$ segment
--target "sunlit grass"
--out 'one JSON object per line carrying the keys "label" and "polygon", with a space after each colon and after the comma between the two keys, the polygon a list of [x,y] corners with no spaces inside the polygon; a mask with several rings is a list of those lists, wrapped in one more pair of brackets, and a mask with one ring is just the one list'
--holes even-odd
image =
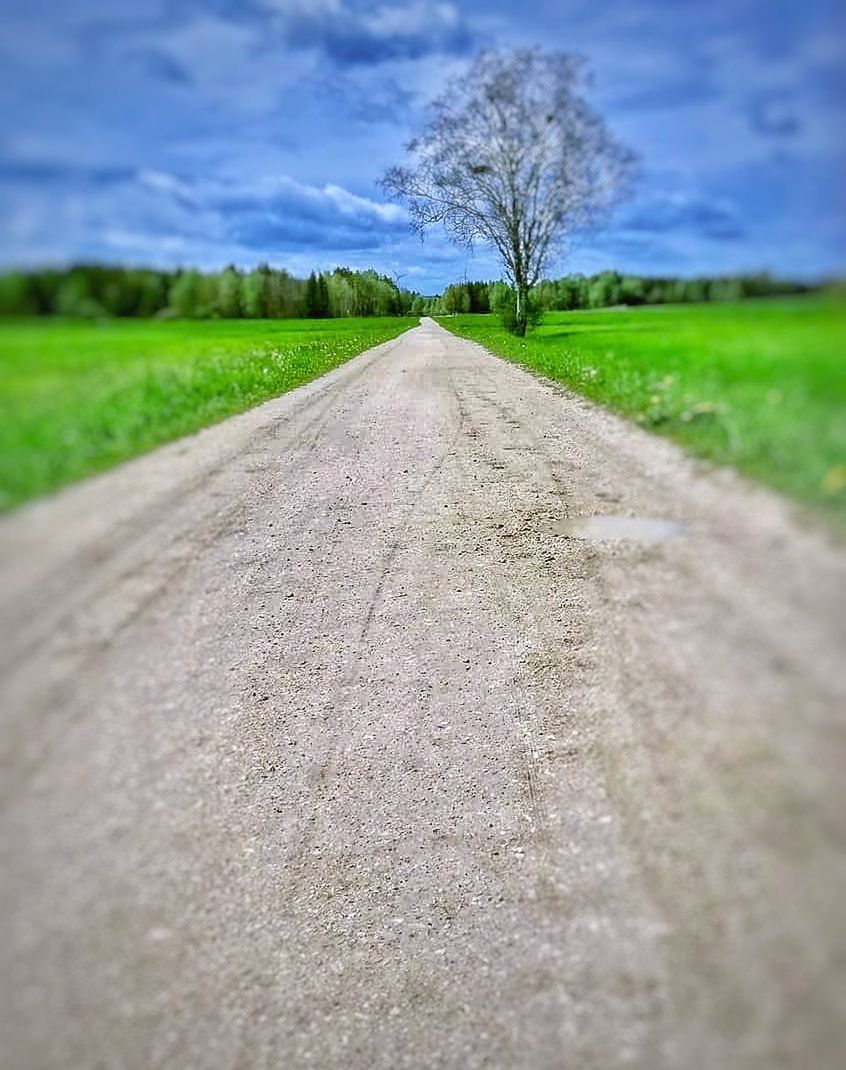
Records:
{"label": "sunlit grass", "polygon": [[49,320],[7,321],[0,323],[0,509],[5,509],[245,409],[311,380],[360,352],[399,334],[417,321],[394,318],[243,321],[157,321],[115,320],[100,322]]}
{"label": "sunlit grass", "polygon": [[833,298],[816,296],[723,304],[666,306],[546,314],[543,325],[523,340],[504,333],[493,316],[444,317],[442,325],[513,361],[521,363],[621,413],[653,431],[673,438],[697,455],[719,463],[727,463],[801,501],[846,515],[846,320],[843,305]]}

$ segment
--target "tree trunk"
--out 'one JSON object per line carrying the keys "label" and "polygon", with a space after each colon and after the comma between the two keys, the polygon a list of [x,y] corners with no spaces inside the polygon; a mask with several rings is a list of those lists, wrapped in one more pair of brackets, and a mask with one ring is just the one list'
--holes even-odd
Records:
{"label": "tree trunk", "polygon": [[513,332],[519,337],[525,337],[527,328],[528,316],[528,288],[522,281],[518,281],[516,287],[515,327]]}

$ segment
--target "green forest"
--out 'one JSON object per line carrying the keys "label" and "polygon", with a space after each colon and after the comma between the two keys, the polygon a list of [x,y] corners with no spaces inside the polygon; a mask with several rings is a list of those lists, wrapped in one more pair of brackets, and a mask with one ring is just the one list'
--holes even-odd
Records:
{"label": "green forest", "polygon": [[[775,278],[767,273],[687,278],[666,276],[656,277],[627,274],[608,270],[590,276],[571,274],[541,282],[529,292],[537,311],[567,311],[612,307],[741,300],[747,298],[779,296],[809,292],[820,287],[806,282]],[[512,289],[503,282],[465,281],[448,286],[443,294],[429,301],[425,311],[434,315],[499,312],[511,301]]]}
{"label": "green forest", "polygon": [[[265,264],[248,271],[232,266],[216,273],[189,269],[169,271],[101,265],[76,265],[68,268],[10,272],[0,276],[0,315],[55,315],[79,318],[124,317],[191,319],[278,319],[460,314],[499,312],[512,300],[512,289],[502,281],[465,281],[448,286],[441,295],[427,296],[399,287],[394,280],[375,271],[338,267],[330,272],[312,272],[305,280]],[[590,276],[572,274],[540,282],[530,293],[536,311],[564,311],[610,307],[739,300],[745,298],[796,294],[819,288],[809,283],[775,278],[766,273],[691,278],[638,276],[606,271]]]}
{"label": "green forest", "polygon": [[356,271],[340,266],[330,273],[313,273],[306,279],[297,278],[288,272],[263,264],[247,272],[231,266],[219,272],[201,272],[193,269],[169,271],[99,265],[78,265],[63,269],[49,269],[28,272],[16,271],[0,275],[0,315],[55,315],[86,318],[125,317],[191,319],[261,319],[334,318],[408,315],[417,295],[399,288],[393,280],[372,270]]}

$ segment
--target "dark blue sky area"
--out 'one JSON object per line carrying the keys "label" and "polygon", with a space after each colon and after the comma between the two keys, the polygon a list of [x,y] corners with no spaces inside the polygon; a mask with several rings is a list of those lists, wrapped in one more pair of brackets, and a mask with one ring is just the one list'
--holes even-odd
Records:
{"label": "dark blue sky area", "polygon": [[298,273],[343,264],[399,274],[404,285],[431,293],[455,278],[497,276],[496,262],[483,250],[456,250],[435,232],[422,243],[409,232],[402,209],[385,201],[375,183],[385,166],[399,161],[425,102],[481,48],[534,44],[580,51],[595,71],[593,96],[617,134],[643,158],[638,191],[602,233],[579,236],[557,269],[592,272],[607,267],[650,273],[694,273],[759,269],[812,276],[846,267],[842,151],[844,28],[830,0],[604,0],[438,2],[434,0],[73,0],[6,0],[0,59],[0,261],[10,265],[82,259],[160,265],[249,266],[265,260]]}

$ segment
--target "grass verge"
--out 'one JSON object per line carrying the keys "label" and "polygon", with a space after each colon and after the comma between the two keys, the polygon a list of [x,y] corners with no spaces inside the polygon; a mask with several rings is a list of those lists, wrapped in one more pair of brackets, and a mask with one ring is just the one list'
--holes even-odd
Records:
{"label": "grass verge", "polygon": [[751,477],[846,521],[846,314],[837,298],[815,296],[724,304],[665,306],[546,314],[543,325],[523,340],[507,334],[492,316],[443,317],[441,324],[461,336],[473,339],[499,355],[550,377],[657,432],[675,439],[697,455],[717,463],[733,465]]}
{"label": "grass verge", "polygon": [[238,412],[309,381],[368,348],[397,336],[418,320],[390,318],[330,320],[214,321],[112,321],[8,320],[0,323],[0,510],[4,510]]}

